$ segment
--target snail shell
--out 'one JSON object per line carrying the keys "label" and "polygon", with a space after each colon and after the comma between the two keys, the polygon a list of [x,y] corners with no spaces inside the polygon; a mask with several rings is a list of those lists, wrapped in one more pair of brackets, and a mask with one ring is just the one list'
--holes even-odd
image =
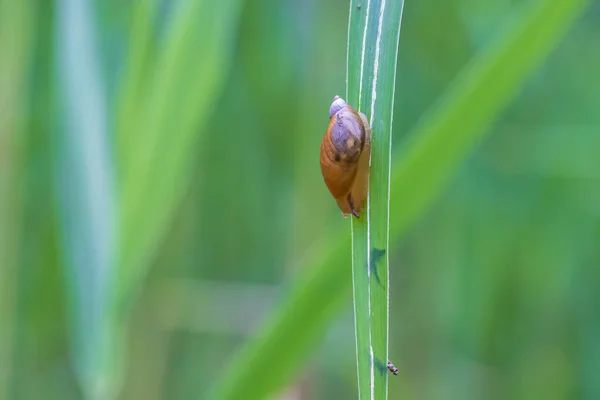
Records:
{"label": "snail shell", "polygon": [[321,143],[320,156],[321,171],[328,189],[335,199],[345,218],[350,213],[359,219],[359,212],[363,211],[368,189],[371,128],[365,115],[358,112],[337,95],[330,107],[330,121]]}

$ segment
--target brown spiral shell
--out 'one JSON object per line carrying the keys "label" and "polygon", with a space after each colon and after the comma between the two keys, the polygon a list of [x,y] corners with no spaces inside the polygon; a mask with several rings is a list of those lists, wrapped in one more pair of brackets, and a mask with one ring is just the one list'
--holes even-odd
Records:
{"label": "brown spiral shell", "polygon": [[330,121],[322,140],[320,152],[320,162],[322,175],[329,190],[335,199],[345,218],[350,213],[358,218],[364,207],[368,189],[370,145],[371,128],[365,115],[358,112],[336,95],[330,109]]}

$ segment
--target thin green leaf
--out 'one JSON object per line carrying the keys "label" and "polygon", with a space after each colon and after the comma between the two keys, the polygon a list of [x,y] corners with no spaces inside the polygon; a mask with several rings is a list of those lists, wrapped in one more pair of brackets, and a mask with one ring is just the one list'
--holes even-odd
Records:
{"label": "thin green leaf", "polygon": [[30,44],[33,34],[35,15],[31,5],[27,2],[0,1],[0,47],[3,51],[3,56],[0,62],[0,106],[3,121],[0,125],[0,179],[0,240],[0,318],[0,399],[10,398],[11,389],[12,359],[14,351],[13,341],[15,320],[15,305],[19,244],[17,239],[21,234],[22,228],[21,219],[23,195],[14,189],[23,178],[22,164],[23,150],[23,104],[26,100],[27,95],[25,79],[30,67]]}
{"label": "thin green leaf", "polygon": [[70,295],[71,321],[74,363],[85,395],[89,398],[111,398],[117,384],[114,365],[120,355],[114,351],[110,322],[106,319],[110,292],[110,287],[116,253],[113,239],[117,230],[114,206],[115,192],[112,158],[108,138],[109,122],[103,83],[95,45],[95,24],[90,4],[82,0],[63,0],[58,3],[57,22],[58,63],[59,79],[64,100],[64,129],[59,129],[62,146],[56,146],[58,165],[60,224]]}
{"label": "thin green leaf", "polygon": [[387,398],[388,371],[387,366],[389,313],[389,275],[388,270],[390,178],[391,167],[392,121],[397,56],[403,1],[369,0],[359,8],[357,0],[351,2],[349,23],[347,79],[347,101],[367,116],[372,128],[369,193],[365,210],[360,220],[352,219],[352,265],[357,353],[359,398],[383,399]]}
{"label": "thin green leaf", "polygon": [[[136,127],[141,117],[141,109],[139,105],[147,94],[147,88],[153,87],[147,83],[151,77],[150,73],[152,62],[151,56],[152,50],[152,42],[155,33],[153,24],[157,6],[155,0],[141,0],[134,3],[132,27],[128,45],[128,63],[117,103],[116,114],[118,131],[126,133],[117,135],[117,150],[124,152],[134,148],[137,135],[131,133]],[[127,154],[118,154],[119,159],[127,159]]]}
{"label": "thin green leaf", "polygon": [[486,129],[497,115],[509,102],[525,79],[557,44],[568,28],[581,13],[589,2],[585,0],[548,0],[534,3],[521,18],[509,24],[498,38],[460,74],[438,105],[411,134],[412,142],[403,147],[405,151],[398,155],[402,161],[394,171],[392,185],[392,199],[401,199],[402,211],[392,213],[391,227],[393,237],[405,231],[435,197],[454,170],[478,141],[487,133]]}
{"label": "thin green leaf", "polygon": [[[139,290],[139,283],[145,276],[162,237],[191,177],[191,165],[207,118],[210,114],[210,106],[219,94],[228,70],[240,5],[239,0],[227,0],[218,4],[210,1],[185,2],[177,9],[170,25],[162,52],[158,55],[156,65],[142,89],[139,84],[127,85],[122,96],[125,112],[120,119],[117,128],[119,148],[119,166],[122,174],[121,191],[121,214],[123,218],[117,308],[122,312],[130,297]],[[141,49],[132,49],[131,69],[139,70],[146,53],[144,40],[133,40]],[[139,35],[146,35],[151,12],[147,10],[139,22]]]}

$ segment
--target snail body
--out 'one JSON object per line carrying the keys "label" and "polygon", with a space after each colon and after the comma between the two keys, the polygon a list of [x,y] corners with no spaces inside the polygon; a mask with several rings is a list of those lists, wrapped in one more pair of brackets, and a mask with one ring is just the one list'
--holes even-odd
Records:
{"label": "snail body", "polygon": [[363,210],[368,190],[371,129],[368,121],[365,115],[358,112],[336,95],[330,109],[330,121],[321,143],[320,156],[321,171],[325,182],[330,192],[335,199],[344,217],[351,214],[359,219],[359,213]]}

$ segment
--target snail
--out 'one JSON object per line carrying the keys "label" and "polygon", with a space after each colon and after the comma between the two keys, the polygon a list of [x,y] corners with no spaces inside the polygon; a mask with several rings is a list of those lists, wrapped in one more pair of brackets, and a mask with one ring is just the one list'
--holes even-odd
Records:
{"label": "snail", "polygon": [[371,129],[368,121],[365,115],[358,112],[338,96],[335,96],[330,108],[330,121],[322,140],[320,151],[320,159],[321,171],[326,185],[336,201],[345,218],[349,213],[360,219],[359,213],[363,210],[368,190]]}

